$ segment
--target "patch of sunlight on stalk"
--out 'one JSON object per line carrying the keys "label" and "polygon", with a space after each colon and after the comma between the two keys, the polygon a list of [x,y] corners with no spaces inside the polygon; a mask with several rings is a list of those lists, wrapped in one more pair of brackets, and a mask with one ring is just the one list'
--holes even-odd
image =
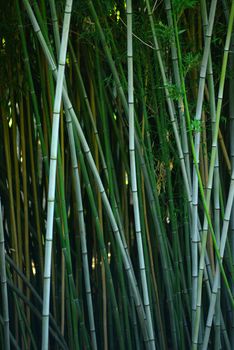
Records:
{"label": "patch of sunlight on stalk", "polygon": [[33,275],[35,276],[36,274],[36,269],[34,261],[32,260],[31,266]]}
{"label": "patch of sunlight on stalk", "polygon": [[116,121],[117,119],[117,117],[115,113],[113,115],[114,120]]}
{"label": "patch of sunlight on stalk", "polygon": [[92,258],[92,270],[95,270],[96,266],[96,260],[94,256]]}
{"label": "patch of sunlight on stalk", "polygon": [[111,257],[111,253],[110,248],[111,244],[112,243],[108,242],[108,262],[110,265]]}
{"label": "patch of sunlight on stalk", "polygon": [[8,123],[10,128],[12,127],[12,118],[10,118]]}
{"label": "patch of sunlight on stalk", "polygon": [[128,176],[127,172],[125,172],[125,185],[127,186],[129,183]]}
{"label": "patch of sunlight on stalk", "polygon": [[3,48],[5,48],[6,42],[5,38],[3,36],[2,40],[2,44]]}

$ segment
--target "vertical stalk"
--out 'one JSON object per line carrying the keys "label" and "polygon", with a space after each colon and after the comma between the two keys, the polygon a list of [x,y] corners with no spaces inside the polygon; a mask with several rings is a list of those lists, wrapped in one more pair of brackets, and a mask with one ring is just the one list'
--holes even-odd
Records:
{"label": "vertical stalk", "polygon": [[60,112],[61,104],[63,83],[66,59],[67,45],[69,30],[72,6],[72,0],[67,0],[66,3],[64,13],[64,19],[62,37],[59,55],[58,70],[58,78],[57,80],[55,96],[53,112],[53,119],[51,143],[50,160],[49,185],[48,194],[47,223],[46,234],[45,251],[44,274],[43,301],[43,310],[42,333],[42,349],[47,350],[49,345],[49,315],[50,293],[51,267],[52,250],[53,232],[53,222],[54,214],[55,194],[56,174],[59,128]]}
{"label": "vertical stalk", "polygon": [[[195,164],[194,163],[193,172],[192,199],[193,206],[192,223],[192,267],[193,271],[192,276],[193,276],[192,285],[192,329],[194,333],[197,300],[198,278],[198,244],[200,240],[199,237],[197,228],[198,226],[198,176],[196,170]],[[217,0],[212,0],[211,7],[210,6],[209,24],[207,30],[205,34],[205,44],[201,66],[198,93],[195,120],[200,123],[202,113],[204,90],[208,59],[210,50],[211,40],[215,15]],[[195,139],[194,143],[195,151],[195,155],[198,168],[199,166],[200,135],[202,135],[198,129],[195,134]]]}
{"label": "vertical stalk", "polygon": [[143,300],[145,308],[147,323],[148,325],[150,347],[155,350],[155,343],[150,304],[148,291],[148,287],[146,275],[145,263],[142,239],[141,223],[140,219],[139,204],[137,182],[136,171],[135,148],[135,139],[134,132],[135,128],[134,123],[134,102],[133,79],[133,54],[132,31],[132,0],[127,0],[127,50],[128,72],[128,101],[129,123],[129,148],[130,164],[131,184],[131,188],[133,199],[135,229],[137,241],[138,255],[140,272],[141,276],[141,281],[143,293]]}

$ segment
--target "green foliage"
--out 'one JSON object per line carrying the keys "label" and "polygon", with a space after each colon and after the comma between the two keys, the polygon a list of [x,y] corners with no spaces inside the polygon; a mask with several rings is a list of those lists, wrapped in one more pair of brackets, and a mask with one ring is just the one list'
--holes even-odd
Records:
{"label": "green foliage", "polygon": [[173,0],[171,1],[173,8],[173,10],[178,14],[182,13],[184,10],[188,9],[192,9],[197,5],[199,1],[197,0]]}
{"label": "green foliage", "polygon": [[186,76],[190,71],[194,69],[199,68],[199,67],[201,60],[201,53],[195,53],[190,51],[190,52],[184,54],[183,59],[183,68],[184,76]]}
{"label": "green foliage", "polygon": [[201,132],[202,130],[202,122],[199,120],[193,119],[191,122],[191,128],[190,130],[194,132]]}
{"label": "green foliage", "polygon": [[173,100],[177,101],[181,98],[183,93],[182,92],[181,88],[180,88],[175,84],[168,84],[164,85],[165,89],[166,87],[169,93],[169,97]]}
{"label": "green foliage", "polygon": [[174,29],[171,27],[167,25],[166,25],[160,21],[155,25],[155,30],[158,38],[159,38],[161,45],[170,45],[171,41],[173,40]]}

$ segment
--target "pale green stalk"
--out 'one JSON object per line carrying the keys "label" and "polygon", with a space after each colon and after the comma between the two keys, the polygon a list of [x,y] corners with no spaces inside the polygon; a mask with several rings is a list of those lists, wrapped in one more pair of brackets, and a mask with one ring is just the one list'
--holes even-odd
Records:
{"label": "pale green stalk", "polygon": [[[220,243],[220,211],[219,190],[220,186],[219,171],[219,166],[218,149],[217,154],[215,162],[214,175],[214,229],[218,247]],[[212,120],[212,134],[214,134],[215,126],[216,114],[215,97],[214,84],[212,64],[211,54],[209,54],[207,70],[208,87],[209,91],[209,96],[210,112]],[[215,349],[219,349],[221,346],[221,341],[220,337],[221,325],[220,292],[219,291],[219,302],[216,303],[215,331]],[[207,33],[208,22],[206,4],[203,0],[201,6],[202,19],[204,28],[204,33]],[[219,277],[219,285],[220,283],[220,275]],[[213,279],[212,277],[211,283],[213,283]],[[217,270],[219,267],[217,264]]]}
{"label": "pale green stalk", "polygon": [[[75,192],[77,207],[79,224],[79,228],[81,240],[82,257],[83,263],[85,286],[87,303],[90,329],[92,344],[92,349],[97,349],[96,333],[95,326],[93,310],[92,294],[91,289],[89,268],[88,259],[88,255],[86,237],[86,233],[84,217],[84,213],[81,192],[80,180],[78,168],[77,157],[76,155],[74,138],[71,118],[68,110],[66,108],[66,121],[69,139],[74,177],[75,187]],[[51,11],[53,23],[53,27],[56,46],[57,53],[59,56],[60,44],[60,40],[57,15],[54,0],[50,0]],[[66,82],[64,77],[64,83],[66,87]]]}
{"label": "pale green stalk", "polygon": [[56,176],[59,130],[60,112],[62,97],[62,92],[65,68],[67,47],[68,38],[72,6],[72,0],[67,0],[66,3],[64,13],[64,20],[61,44],[59,54],[58,73],[55,96],[53,112],[52,137],[51,138],[50,165],[48,194],[47,223],[46,231],[45,252],[44,275],[43,300],[43,309],[42,316],[43,314],[42,327],[42,349],[47,350],[49,345],[49,316],[50,294],[51,266],[52,252],[53,230],[55,195]]}
{"label": "pale green stalk", "polygon": [[[197,300],[198,278],[198,244],[200,240],[197,228],[198,226],[198,177],[195,165],[193,167],[193,174],[192,197],[193,208],[192,217],[192,332],[194,332],[195,317],[196,311]],[[212,0],[210,9],[209,22],[207,29],[205,33],[205,45],[201,64],[199,84],[197,102],[195,120],[200,123],[201,121],[201,116],[202,112],[204,91],[206,74],[207,70],[208,59],[210,51],[211,39],[212,34],[215,15],[216,10],[217,0]],[[195,148],[195,158],[197,163],[197,167],[199,167],[200,134],[202,133],[198,129],[195,134],[194,146]]]}
{"label": "pale green stalk", "polygon": [[7,278],[6,271],[5,246],[5,242],[3,224],[3,223],[1,201],[0,199],[0,267],[1,283],[2,303],[3,311],[4,333],[4,349],[6,350],[10,350],[10,339],[9,320],[9,314],[8,299]]}
{"label": "pale green stalk", "polygon": [[141,280],[143,295],[143,299],[148,327],[149,335],[149,340],[151,348],[155,350],[155,341],[152,321],[151,310],[148,291],[148,287],[146,275],[145,261],[143,248],[141,224],[139,208],[138,190],[137,181],[136,170],[135,147],[135,139],[134,112],[134,95],[133,68],[133,52],[132,29],[132,0],[127,0],[127,52],[128,74],[128,101],[129,123],[129,150],[130,164],[131,184],[131,188],[133,200],[134,218],[137,243],[138,255]]}

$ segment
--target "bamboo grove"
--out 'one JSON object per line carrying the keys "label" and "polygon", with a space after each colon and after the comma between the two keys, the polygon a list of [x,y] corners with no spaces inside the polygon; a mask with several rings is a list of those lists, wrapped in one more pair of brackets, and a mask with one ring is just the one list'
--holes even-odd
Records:
{"label": "bamboo grove", "polygon": [[0,272],[1,279],[0,302],[0,349],[79,349],[161,349],[234,349],[234,57],[234,0],[142,0],[132,1],[12,0],[0,3]]}

